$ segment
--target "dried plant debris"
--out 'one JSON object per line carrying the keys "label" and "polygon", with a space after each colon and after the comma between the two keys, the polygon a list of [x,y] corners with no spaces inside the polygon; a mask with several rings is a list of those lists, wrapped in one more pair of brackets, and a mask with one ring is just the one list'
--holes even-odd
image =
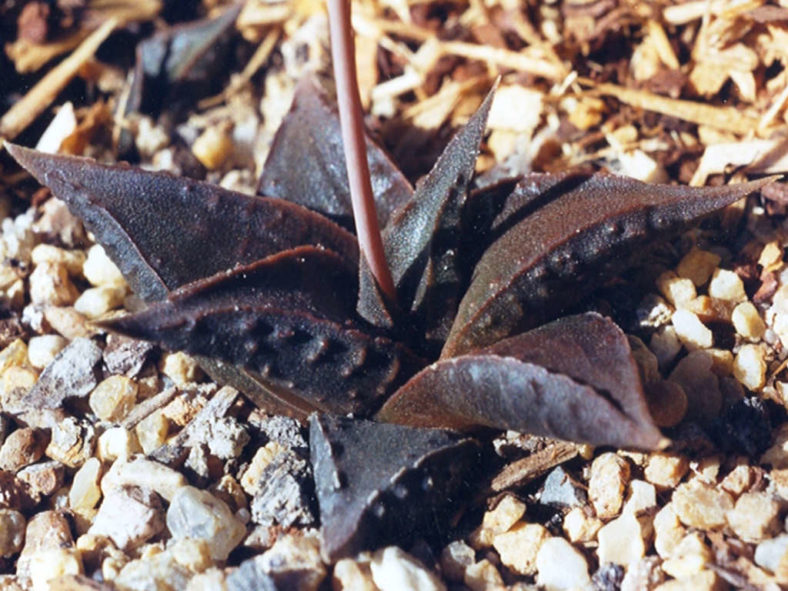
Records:
{"label": "dried plant debris", "polygon": [[[788,21],[780,2],[689,2],[667,6],[562,1],[525,7],[499,3],[353,3],[359,74],[378,211],[398,285],[397,306],[383,298],[358,262],[333,96],[322,88],[328,65],[324,8],[317,3],[111,1],[0,2],[0,134],[51,156],[10,149],[81,218],[32,182],[5,156],[0,161],[0,581],[11,589],[325,588],[385,590],[402,577],[425,589],[777,589],[785,586],[788,408],[785,183],[762,178],[786,172]],[[576,406],[540,394],[543,384],[560,384]],[[304,421],[317,408],[354,416],[314,415],[311,452],[307,428],[284,413]],[[698,218],[752,192],[711,221]],[[100,163],[138,161],[146,171]],[[199,184],[152,170],[206,178]],[[479,111],[497,75],[499,91]],[[605,446],[536,437],[542,433]],[[124,337],[110,325],[157,342]],[[382,418],[424,425],[417,428],[382,422]],[[463,427],[465,436],[430,428]],[[53,153],[95,157],[72,161]]]}

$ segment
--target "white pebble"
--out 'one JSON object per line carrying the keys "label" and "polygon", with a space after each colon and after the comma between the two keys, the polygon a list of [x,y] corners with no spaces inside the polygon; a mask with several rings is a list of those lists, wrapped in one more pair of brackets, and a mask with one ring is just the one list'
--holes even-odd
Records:
{"label": "white pebble", "polygon": [[405,589],[412,591],[445,591],[445,587],[440,580],[417,560],[403,550],[395,546],[390,546],[375,552],[370,564],[373,580],[381,591],[399,591]]}
{"label": "white pebble", "polygon": [[83,266],[83,273],[86,279],[94,286],[125,286],[125,281],[120,271],[114,263],[109,259],[104,250],[100,245],[94,245],[89,249],[87,257]]}
{"label": "white pebble", "polygon": [[564,539],[559,537],[554,537],[544,542],[541,547],[537,556],[536,561],[538,572],[537,583],[548,591],[579,590],[590,590],[592,586],[588,571],[588,567],[585,557],[576,549]]}
{"label": "white pebble", "polygon": [[48,365],[55,357],[68,343],[67,339],[59,335],[51,334],[31,337],[28,344],[28,359],[31,365],[37,369],[42,369]]}

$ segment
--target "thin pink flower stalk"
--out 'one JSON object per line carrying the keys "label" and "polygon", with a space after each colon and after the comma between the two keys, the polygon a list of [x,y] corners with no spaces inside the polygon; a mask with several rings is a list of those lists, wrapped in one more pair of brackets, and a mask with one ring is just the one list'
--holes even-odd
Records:
{"label": "thin pink flower stalk", "polygon": [[357,80],[354,45],[352,32],[350,0],[328,0],[328,5],[331,47],[345,157],[357,236],[361,254],[366,260],[372,273],[385,296],[393,302],[396,294],[390,270],[386,261],[372,191],[363,128],[362,111]]}

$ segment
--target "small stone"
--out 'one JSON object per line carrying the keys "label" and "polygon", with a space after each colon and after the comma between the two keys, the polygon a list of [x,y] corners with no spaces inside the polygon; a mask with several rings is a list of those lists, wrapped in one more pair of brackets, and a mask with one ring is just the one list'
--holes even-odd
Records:
{"label": "small stone", "polygon": [[710,329],[702,323],[697,314],[686,309],[677,309],[672,316],[672,324],[680,341],[689,349],[710,348],[713,344],[713,335]]}
{"label": "small stone", "polygon": [[[278,538],[275,544],[261,556],[260,564],[262,568],[274,581],[278,588],[286,588],[298,591],[316,591],[326,577],[326,569],[321,558],[319,537],[315,530],[305,530],[297,533],[284,535]],[[375,577],[373,566],[373,578]]]}
{"label": "small stone", "polygon": [[80,294],[70,279],[66,268],[63,264],[45,263],[35,267],[29,278],[29,293],[31,302],[35,304],[61,307],[72,305]]}
{"label": "small stone", "polygon": [[370,565],[373,581],[381,591],[398,591],[405,589],[416,591],[445,591],[445,587],[438,577],[423,566],[419,561],[396,546],[390,546],[374,552]]}
{"label": "small stone", "polygon": [[665,559],[671,556],[686,533],[686,529],[681,524],[673,508],[672,503],[669,503],[658,511],[654,518],[653,524],[654,530],[654,547],[660,557]]}
{"label": "small stone", "polygon": [[622,512],[630,512],[635,515],[640,515],[644,513],[649,512],[657,506],[656,493],[656,488],[650,483],[640,480],[632,480],[629,485],[629,493]]}
{"label": "small stone", "polygon": [[713,561],[713,555],[710,549],[705,543],[702,535],[698,532],[690,532],[681,539],[674,549],[669,558],[663,561],[662,568],[665,573],[678,579],[690,576],[698,573],[705,569],[708,564]]}
{"label": "small stone", "polygon": [[167,526],[174,538],[198,538],[212,541],[211,552],[214,560],[225,560],[229,554],[241,541],[246,533],[246,528],[232,513],[224,502],[207,492],[191,486],[182,486],[172,497],[166,517]]}
{"label": "small stone", "polygon": [[24,468],[17,473],[17,478],[27,486],[30,496],[37,502],[43,497],[47,497],[53,494],[63,485],[65,474],[65,466],[59,462],[55,461],[46,461],[33,464]]}
{"label": "small stone", "polygon": [[526,505],[521,501],[512,495],[505,495],[492,510],[488,511],[484,514],[481,526],[471,534],[470,540],[472,545],[478,548],[490,546],[495,535],[506,532],[516,523],[522,518],[526,510]]}
{"label": "small stone", "polygon": [[536,558],[543,543],[551,537],[547,529],[541,525],[523,522],[519,522],[507,531],[495,535],[493,539],[493,546],[498,553],[503,564],[517,573],[525,575],[532,575],[536,573]]}
{"label": "small stone", "polygon": [[192,357],[182,352],[176,352],[174,353],[167,353],[163,356],[160,367],[160,371],[174,382],[178,386],[182,386],[186,384],[194,382],[200,377],[202,373],[196,360]]}
{"label": "small stone", "polygon": [[746,339],[755,340],[760,340],[763,336],[766,330],[766,326],[757,309],[750,301],[739,303],[734,309],[731,318],[734,327],[739,335]]}
{"label": "small stone", "polygon": [[560,465],[550,472],[546,479],[539,498],[540,504],[550,505],[560,507],[576,507],[583,506],[587,500],[587,495],[582,485],[569,474]]}
{"label": "small stone", "polygon": [[311,471],[308,462],[289,449],[285,449],[276,454],[261,473],[251,505],[251,514],[253,522],[264,525],[278,524],[285,528],[295,525],[309,526],[316,522],[312,512],[310,498]]}
{"label": "small stone", "polygon": [[208,424],[208,430],[207,439],[209,451],[212,455],[224,460],[229,460],[240,456],[245,446],[249,442],[250,437],[246,429],[238,420],[233,417],[222,417],[215,421]]}
{"label": "small stone", "polygon": [[657,287],[660,292],[674,307],[679,308],[697,297],[697,293],[694,283],[689,279],[681,278],[675,273],[671,271],[665,271],[657,278],[656,283]]}
{"label": "small stone", "polygon": [[[197,574],[189,580],[188,584],[185,591],[213,591],[220,589],[227,591],[234,591],[235,587],[231,587],[227,582],[228,578],[223,570],[215,567],[212,567],[201,573]],[[259,586],[254,588],[262,591],[265,587]]]}
{"label": "small stone", "polygon": [[57,355],[69,343],[63,336],[52,334],[36,336],[31,338],[28,344],[28,358],[31,366],[39,370],[44,368],[52,362]]}
{"label": "small stone", "polygon": [[467,568],[476,562],[475,551],[467,544],[463,541],[457,540],[452,542],[443,549],[440,556],[440,561],[441,571],[447,579],[453,582],[462,582]]}
{"label": "small stone", "polygon": [[110,578],[116,587],[123,589],[162,591],[168,591],[176,589],[185,589],[188,582],[194,574],[176,561],[171,551],[163,551],[157,546],[149,546],[150,553],[141,552],[141,558],[127,563],[123,566],[118,574]]}
{"label": "small stone", "polygon": [[378,587],[374,583],[370,569],[368,565],[349,559],[340,559],[334,566],[333,570],[332,587],[333,591],[378,591]]}
{"label": "small stone", "polygon": [[0,375],[4,373],[9,367],[22,367],[27,364],[28,354],[28,346],[23,340],[18,338],[13,341],[4,348],[0,353]]}
{"label": "small stone", "polygon": [[24,515],[18,511],[10,509],[0,509],[0,556],[5,557],[9,557],[21,551],[23,544],[25,532],[26,522]]}
{"label": "small stone", "polygon": [[94,457],[87,460],[74,475],[71,487],[69,493],[69,505],[73,510],[81,511],[93,509],[97,504],[101,497],[101,491],[99,485],[102,469],[100,460]]}
{"label": "small stone", "polygon": [[192,151],[195,157],[209,170],[214,170],[221,167],[233,151],[233,144],[230,136],[222,125],[213,125],[206,128],[200,136],[196,139],[192,145]]}
{"label": "small stone", "polygon": [[627,461],[612,452],[606,452],[595,458],[592,464],[588,490],[589,497],[598,517],[603,520],[610,519],[618,514],[623,504],[623,493],[629,481],[630,475],[630,467]]}
{"label": "small stone", "polygon": [[58,242],[72,248],[81,243],[85,237],[84,229],[80,220],[70,212],[65,202],[58,199],[48,199],[38,208],[40,215],[32,225],[37,234],[53,238]]}
{"label": "small stone", "polygon": [[636,315],[639,325],[643,328],[658,328],[669,323],[673,310],[671,306],[661,297],[652,293],[646,295],[636,309]]}
{"label": "small stone", "polygon": [[712,372],[713,360],[712,356],[703,351],[693,351],[680,361],[670,375],[669,380],[679,384],[687,396],[687,418],[703,421],[708,421],[718,416],[722,407],[722,396],[719,386],[719,378]]}
{"label": "small stone", "polygon": [[113,427],[103,432],[99,437],[97,447],[97,455],[103,461],[108,462],[112,462],[117,459],[127,460],[134,454],[142,451],[135,431],[131,431],[123,427]]}
{"label": "small stone", "polygon": [[100,245],[93,245],[89,250],[83,268],[83,273],[86,279],[94,286],[126,286],[125,280],[116,265],[109,259],[104,250]]}
{"label": "small stone", "polygon": [[86,422],[79,422],[73,417],[69,416],[55,425],[52,429],[51,440],[45,452],[47,456],[68,466],[74,468],[81,466],[86,460],[92,456],[96,441],[95,428]]}
{"label": "small stone", "polygon": [[706,485],[697,481],[679,485],[674,492],[672,498],[672,505],[677,516],[683,524],[692,527],[711,530],[718,529],[726,525],[725,513],[733,508],[733,500],[727,492]]}
{"label": "small stone", "polygon": [[139,375],[154,348],[153,343],[127,337],[113,333],[107,336],[107,343],[103,352],[104,363],[109,374],[122,374],[132,379]]}
{"label": "small stone", "polygon": [[12,366],[5,370],[2,375],[2,379],[0,385],[0,401],[4,410],[9,413],[20,414],[29,408],[24,402],[28,395],[28,393],[35,385],[38,377],[35,371],[26,367]]}
{"label": "small stone", "polygon": [[745,301],[747,298],[741,278],[733,271],[721,269],[716,269],[713,274],[712,279],[709,285],[708,293],[710,297],[736,302]]}
{"label": "small stone", "polygon": [[767,365],[765,359],[765,352],[762,346],[751,344],[743,344],[736,356],[733,366],[733,374],[740,383],[751,391],[758,391],[765,386]]}
{"label": "small stone", "polygon": [[599,569],[592,575],[592,584],[595,591],[607,591],[618,590],[624,577],[624,569],[621,565],[610,563],[606,563],[601,565]]}
{"label": "small stone", "polygon": [[285,453],[287,449],[275,441],[271,441],[264,446],[258,448],[248,466],[241,476],[240,483],[246,493],[254,497],[261,489],[263,483],[261,479],[264,470],[273,460],[279,453]]}
{"label": "small stone", "polygon": [[33,499],[30,499],[25,484],[16,476],[12,473],[0,470],[0,508],[5,508],[17,510],[23,509],[33,503]]}
{"label": "small stone", "polygon": [[175,470],[157,462],[143,458],[137,458],[130,462],[117,459],[101,481],[102,492],[107,496],[112,489],[129,485],[152,490],[171,503],[177,491],[187,484],[185,477]]}
{"label": "small stone", "polygon": [[649,347],[658,359],[659,367],[663,369],[670,365],[681,350],[682,346],[675,328],[672,326],[664,326],[653,334],[649,342]]}
{"label": "small stone", "polygon": [[230,573],[226,578],[225,584],[223,588],[227,591],[277,591],[277,586],[271,577],[263,569],[261,563],[262,556],[259,555],[242,562],[237,569]]}
{"label": "small stone", "polygon": [[709,570],[705,570],[688,577],[670,581],[663,583],[657,587],[655,591],[721,591],[728,589],[728,585],[713,571]]}
{"label": "small stone", "polygon": [[679,277],[690,279],[695,286],[699,287],[708,282],[712,274],[719,264],[721,260],[720,256],[714,253],[702,250],[695,247],[683,257],[677,266],[676,271]]}
{"label": "small stone", "polygon": [[35,246],[31,253],[31,259],[34,265],[41,265],[47,263],[63,265],[70,275],[81,275],[84,262],[86,257],[83,251],[79,250],[74,250],[70,251],[47,244],[42,243]]}
{"label": "small stone", "polygon": [[133,407],[136,401],[138,388],[135,382],[126,376],[114,375],[105,379],[94,388],[89,397],[90,408],[99,419],[107,421],[117,422],[123,419]]}
{"label": "small stone", "polygon": [[41,549],[30,557],[30,576],[33,591],[51,591],[50,581],[64,575],[83,573],[82,563],[79,551],[74,548],[53,548],[49,549]]}
{"label": "small stone", "polygon": [[696,315],[704,325],[711,323],[730,323],[735,303],[723,300],[712,298],[706,295],[701,295],[684,305],[684,309],[688,310]]}
{"label": "small stone", "polygon": [[24,399],[25,403],[34,409],[49,408],[59,408],[65,399],[71,397],[83,397],[90,393],[97,385],[102,353],[101,349],[94,341],[84,338],[77,338],[64,348],[44,370],[35,385],[27,394]]}
{"label": "small stone", "polygon": [[660,566],[660,561],[658,557],[654,556],[648,556],[628,566],[620,587],[620,591],[653,591],[658,585],[664,581],[665,576]]}
{"label": "small stone", "polygon": [[568,512],[564,517],[562,529],[571,543],[584,543],[592,541],[596,538],[597,533],[604,523],[595,516],[589,514],[585,508],[575,507]]}
{"label": "small stone", "polygon": [[75,310],[89,319],[96,319],[119,307],[123,304],[126,293],[125,287],[121,286],[100,286],[86,289],[76,300],[73,305]]}
{"label": "small stone", "polygon": [[49,306],[44,308],[43,313],[45,321],[53,330],[67,339],[72,340],[78,338],[87,338],[93,336],[96,332],[95,327],[89,326],[86,318],[71,307],[59,307]]}
{"label": "small stone", "polygon": [[133,486],[125,486],[118,488],[113,488],[108,494],[100,506],[93,523],[88,533],[107,537],[111,539],[118,548],[126,551],[138,547],[164,529],[164,512],[160,498],[153,491]]}
{"label": "small stone", "polygon": [[44,433],[33,428],[19,428],[8,435],[0,448],[0,469],[14,472],[39,460],[43,455],[48,442]]}
{"label": "small stone", "polygon": [[777,572],[780,565],[785,560],[788,555],[788,534],[782,534],[777,537],[765,540],[761,542],[755,547],[754,560],[757,565],[773,573]]}
{"label": "small stone", "polygon": [[556,591],[586,589],[591,588],[591,580],[588,573],[588,566],[584,556],[563,538],[554,537],[545,541],[542,545],[537,556],[536,562],[538,572],[537,583],[548,591]]}
{"label": "small stone", "polygon": [[139,422],[135,428],[135,433],[144,453],[148,455],[158,448],[165,444],[169,431],[169,423],[162,410],[158,409]]}
{"label": "small stone", "polygon": [[646,480],[661,489],[671,489],[676,487],[689,469],[689,460],[684,456],[676,453],[664,452],[656,452],[649,455],[649,459],[644,471],[644,475]]}
{"label": "small stone", "polygon": [[651,519],[636,517],[633,512],[626,511],[619,517],[609,522],[599,530],[597,538],[599,543],[598,550],[600,564],[610,563],[625,566],[642,558],[645,554],[647,547],[647,541],[652,531]]}
{"label": "small stone", "polygon": [[500,573],[494,564],[487,559],[483,559],[469,566],[466,571],[463,582],[471,591],[496,591],[504,588],[504,582]]}
{"label": "small stone", "polygon": [[733,468],[723,479],[720,484],[721,488],[736,498],[748,490],[762,476],[763,472],[761,469],[750,466],[746,464],[740,464]]}
{"label": "small stone", "polygon": [[765,492],[743,493],[736,502],[734,508],[726,513],[728,524],[731,528],[742,540],[752,543],[756,543],[777,533],[781,529],[779,519],[780,505],[777,501]]}
{"label": "small stone", "polygon": [[29,577],[32,556],[42,550],[73,547],[73,539],[68,521],[63,513],[56,511],[43,511],[34,515],[28,522],[25,533],[25,543],[17,562],[17,574],[22,577]]}
{"label": "small stone", "polygon": [[685,417],[689,404],[687,396],[681,386],[677,382],[659,379],[644,384],[649,412],[656,425],[662,428],[668,428],[678,425]]}

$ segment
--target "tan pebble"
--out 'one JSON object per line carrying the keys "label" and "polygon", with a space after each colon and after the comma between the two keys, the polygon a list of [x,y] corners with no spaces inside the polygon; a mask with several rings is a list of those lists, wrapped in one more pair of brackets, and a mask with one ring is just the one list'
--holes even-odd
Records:
{"label": "tan pebble", "polygon": [[270,441],[264,446],[258,448],[249,465],[241,477],[240,483],[246,493],[253,496],[259,492],[261,485],[260,479],[264,470],[273,460],[278,455],[286,450],[277,441]]}
{"label": "tan pebble", "polygon": [[94,245],[89,250],[83,268],[83,273],[86,279],[94,286],[125,286],[125,280],[117,267],[109,258],[103,248],[99,245]]}
{"label": "tan pebble", "polygon": [[660,368],[664,368],[672,362],[681,350],[682,346],[674,326],[664,326],[654,333],[649,342],[649,348],[654,353],[657,358]]}
{"label": "tan pebble", "polygon": [[599,530],[603,524],[601,520],[592,515],[588,515],[585,509],[580,507],[574,507],[564,517],[562,528],[570,542],[575,543],[586,543],[594,540]]}
{"label": "tan pebble", "polygon": [[41,550],[67,548],[73,545],[73,539],[68,521],[62,512],[49,510],[40,512],[31,517],[27,525],[25,533],[25,542],[22,552],[17,560],[17,574],[24,577],[29,577],[32,557]]}
{"label": "tan pebble", "polygon": [[704,484],[713,485],[717,482],[721,468],[722,458],[718,455],[710,455],[690,462],[691,478]]}
{"label": "tan pebble", "polygon": [[689,460],[684,456],[680,454],[669,452],[657,452],[649,455],[649,459],[645,468],[644,475],[646,480],[661,489],[671,489],[675,487],[689,470]]}
{"label": "tan pebble", "polygon": [[374,584],[369,566],[351,559],[341,559],[334,565],[332,581],[332,587],[333,591],[378,591],[378,587]]}
{"label": "tan pebble", "polygon": [[80,552],[74,548],[54,548],[40,550],[31,556],[30,563],[30,575],[33,591],[50,591],[49,583],[51,579],[70,574],[82,574],[83,571]]}
{"label": "tan pebble", "polygon": [[117,459],[127,460],[134,454],[142,451],[135,431],[129,430],[124,427],[114,427],[106,430],[99,437],[97,445],[97,453],[99,458],[103,461],[108,462],[112,462]]}
{"label": "tan pebble", "polygon": [[561,537],[553,537],[543,543],[537,556],[537,584],[549,591],[555,591],[581,589],[591,588],[591,582],[588,572],[588,565],[584,555]]}
{"label": "tan pebble", "polygon": [[28,345],[28,359],[32,367],[40,370],[47,366],[55,357],[68,343],[67,339],[59,335],[51,334],[36,336],[31,338]]}
{"label": "tan pebble", "polygon": [[92,456],[96,441],[95,427],[88,423],[81,423],[72,417],[68,417],[57,423],[52,429],[51,440],[46,450],[46,455],[51,458],[73,468],[81,466],[86,460]]}
{"label": "tan pebble", "polygon": [[662,559],[670,557],[686,533],[686,529],[681,524],[673,509],[672,503],[668,503],[656,513],[653,523],[654,531],[654,546],[657,553]]}
{"label": "tan pebble", "polygon": [[776,265],[778,266],[782,263],[783,255],[783,249],[778,239],[765,244],[759,256],[757,264],[765,268],[768,268]]}
{"label": "tan pebble", "polygon": [[656,489],[653,484],[640,480],[632,480],[629,485],[629,492],[624,506],[622,512],[630,512],[635,515],[641,515],[642,513],[649,512],[657,506],[656,493]]}
{"label": "tan pebble", "polygon": [[678,383],[660,379],[644,385],[649,412],[656,425],[662,428],[673,427],[682,421],[687,412],[688,406],[688,399],[683,389]]}
{"label": "tan pebble", "polygon": [[463,541],[459,540],[449,543],[442,551],[440,557],[440,564],[442,572],[447,579],[454,582],[462,582],[464,577],[465,570],[476,561],[475,554],[475,550]]}
{"label": "tan pebble", "polygon": [[79,292],[69,278],[67,270],[62,264],[45,263],[36,267],[29,277],[29,294],[32,303],[40,305],[63,306],[71,305],[78,298]]}
{"label": "tan pebble", "polygon": [[0,508],[0,556],[5,557],[9,557],[21,551],[24,539],[26,522],[24,515],[20,512],[16,510],[4,508]]}
{"label": "tan pebble", "polygon": [[704,324],[718,322],[723,322],[727,323],[731,322],[732,313],[735,307],[735,302],[724,300],[716,299],[706,295],[701,295],[685,304],[683,308],[695,314]]}
{"label": "tan pebble", "polygon": [[723,591],[728,589],[728,585],[713,571],[709,570],[705,570],[688,577],[675,580],[668,581],[656,587],[655,591]]}
{"label": "tan pebble", "polygon": [[736,497],[749,490],[751,486],[755,483],[758,477],[758,469],[745,464],[740,464],[733,468],[723,479],[719,486],[734,497]]}
{"label": "tan pebble", "polygon": [[503,564],[519,574],[526,575],[533,575],[536,571],[536,557],[544,541],[551,537],[546,528],[538,524],[519,522],[507,531],[493,536],[493,546],[498,553]]}
{"label": "tan pebble", "polygon": [[182,352],[177,352],[173,353],[167,353],[163,356],[160,368],[161,372],[168,377],[177,385],[184,385],[196,381],[201,375],[201,371],[197,362],[193,357]]}
{"label": "tan pebble", "polygon": [[745,301],[747,298],[741,278],[734,271],[719,269],[714,271],[708,292],[711,297],[736,302]]}
{"label": "tan pebble", "polygon": [[677,266],[676,271],[679,277],[690,279],[695,286],[699,287],[708,282],[712,274],[721,261],[721,257],[717,254],[694,247],[681,260]]}
{"label": "tan pebble", "polygon": [[762,346],[751,344],[744,344],[740,349],[736,356],[733,366],[733,375],[742,385],[752,391],[758,391],[765,385],[767,365],[765,359],[765,352]]}
{"label": "tan pebble", "polygon": [[122,375],[114,375],[105,379],[97,385],[89,395],[89,406],[96,416],[102,420],[116,422],[120,421],[129,413],[136,403],[137,391],[137,384],[131,379]]}
{"label": "tan pebble", "polygon": [[34,499],[39,499],[43,496],[49,496],[56,492],[63,484],[65,473],[65,467],[58,462],[52,461],[46,461],[33,464],[21,470],[17,474],[17,478],[27,486],[30,496]]}
{"label": "tan pebble", "polygon": [[630,479],[630,467],[628,462],[611,452],[600,454],[592,463],[588,489],[589,498],[599,518],[603,520],[610,519],[618,514],[623,504],[623,494]]}
{"label": "tan pebble", "polygon": [[232,152],[232,140],[226,130],[221,126],[212,126],[205,129],[201,135],[195,140],[192,146],[192,151],[195,157],[209,170],[214,170],[222,166]]}
{"label": "tan pebble", "polygon": [[44,433],[32,428],[19,428],[8,435],[0,448],[0,469],[14,472],[39,460],[43,455],[48,442]]}
{"label": "tan pebble", "polygon": [[512,495],[505,495],[492,510],[488,511],[484,514],[481,526],[471,534],[470,541],[473,546],[479,548],[491,546],[494,535],[507,531],[522,518],[526,510],[526,505],[521,501]]}
{"label": "tan pebble", "polygon": [[101,491],[99,485],[102,469],[101,462],[95,457],[87,460],[74,475],[71,487],[69,493],[69,504],[72,509],[81,510],[92,509],[97,505],[101,495]]}
{"label": "tan pebble", "polygon": [[[781,470],[788,469],[788,422],[778,427],[773,434],[773,442],[770,448],[765,451],[759,460],[759,464],[764,464],[769,465],[774,469]],[[773,479],[775,475],[773,469],[771,476]],[[785,484],[788,485],[788,480]]]}
{"label": "tan pebble", "polygon": [[176,562],[190,571],[194,573],[202,572],[214,564],[214,560],[211,555],[211,541],[197,538],[186,538],[177,541],[168,548]]}
{"label": "tan pebble", "polygon": [[700,350],[691,352],[679,362],[671,373],[668,379],[681,386],[687,398],[687,418],[701,420],[701,421],[710,420],[718,416],[722,406],[722,396],[719,386],[719,378],[712,372],[713,358],[705,351]]}
{"label": "tan pebble", "polygon": [[4,373],[9,367],[22,367],[26,365],[28,357],[28,345],[21,339],[15,339],[0,352],[0,374]]}
{"label": "tan pebble", "polygon": [[676,515],[683,524],[692,527],[713,530],[723,528],[726,524],[725,513],[733,508],[733,500],[727,492],[705,485],[700,482],[693,482],[679,485],[674,492],[671,501]]}
{"label": "tan pebble", "polygon": [[662,569],[668,574],[676,578],[687,577],[701,572],[713,559],[712,551],[705,542],[702,534],[698,532],[690,532],[683,537],[674,548],[669,558],[665,559],[662,564]]}
{"label": "tan pebble", "polygon": [[85,253],[80,250],[74,250],[70,251],[50,245],[41,243],[37,245],[31,252],[31,260],[35,266],[47,263],[54,264],[60,264],[64,266],[69,274],[75,276],[81,275],[85,259]]}
{"label": "tan pebble", "polygon": [[0,380],[0,397],[3,406],[7,409],[16,407],[12,401],[16,401],[21,396],[28,392],[36,382],[38,378],[37,372],[27,367],[13,366],[4,371]]}
{"label": "tan pebble", "polygon": [[113,489],[128,485],[137,486],[144,489],[150,489],[156,492],[169,502],[178,490],[187,484],[185,477],[174,469],[155,461],[143,458],[136,458],[131,461],[116,460],[102,479],[101,484],[102,491],[105,495]]}
{"label": "tan pebble", "polygon": [[466,569],[463,582],[470,591],[502,591],[505,587],[504,582],[500,573],[496,567],[487,559],[483,559],[471,565]]}
{"label": "tan pebble", "polygon": [[4,294],[0,292],[0,296],[4,296],[5,302],[8,307],[13,310],[22,310],[25,304],[25,297],[27,292],[24,281],[22,279],[18,279],[4,290]]}
{"label": "tan pebble", "polygon": [[781,528],[779,517],[780,505],[772,496],[764,492],[743,493],[737,500],[733,509],[727,511],[726,516],[729,526],[742,540],[752,543],[756,543],[777,533]]}
{"label": "tan pebble", "polygon": [[626,566],[642,558],[645,554],[647,547],[647,542],[653,530],[651,517],[636,517],[634,513],[626,511],[622,515],[603,526],[598,533],[598,556],[601,564],[610,563]]}
{"label": "tan pebble", "polygon": [[678,308],[682,307],[689,302],[697,297],[695,286],[691,280],[678,277],[673,271],[666,271],[659,276],[656,281],[657,288],[664,297],[674,306]]}
{"label": "tan pebble", "polygon": [[751,302],[747,301],[738,304],[732,313],[731,319],[736,332],[744,338],[752,340],[760,340],[763,336],[766,329],[766,326],[757,309]]}
{"label": "tan pebble", "polygon": [[125,287],[107,286],[89,288],[82,293],[74,303],[74,309],[81,314],[90,319],[97,319],[112,310],[122,306],[126,293]]}
{"label": "tan pebble", "polygon": [[713,335],[710,329],[706,327],[695,313],[685,309],[678,309],[673,315],[671,320],[680,341],[689,349],[708,348],[713,345]]}
{"label": "tan pebble", "polygon": [[149,454],[165,443],[169,432],[169,422],[159,408],[137,424],[135,431],[138,441],[144,453]]}
{"label": "tan pebble", "polygon": [[646,556],[646,557],[632,564],[628,565],[623,579],[621,582],[620,591],[653,591],[658,585],[664,581],[665,575],[660,566],[660,559],[655,556]]}
{"label": "tan pebble", "polygon": [[[280,535],[272,547],[256,559],[260,568],[271,576],[277,588],[287,588],[302,589],[306,591],[317,591],[326,576],[326,569],[320,554],[320,540],[318,534],[315,530],[303,530],[299,532]],[[400,550],[401,554],[394,557],[393,564],[389,561],[391,554],[382,558],[384,572],[388,566],[402,566],[398,561],[399,556],[408,556]],[[377,560],[384,551],[372,556],[369,562],[375,582],[379,585],[375,570]]]}
{"label": "tan pebble", "polygon": [[[216,567],[211,567],[203,572],[195,574],[189,581],[184,591],[213,591],[226,589],[226,575],[224,570]],[[360,586],[359,591],[368,591]]]}
{"label": "tan pebble", "polygon": [[63,307],[49,306],[44,309],[44,316],[47,322],[55,332],[70,340],[80,337],[90,337],[96,333],[96,329],[88,324],[87,319],[81,314],[71,307]]}

